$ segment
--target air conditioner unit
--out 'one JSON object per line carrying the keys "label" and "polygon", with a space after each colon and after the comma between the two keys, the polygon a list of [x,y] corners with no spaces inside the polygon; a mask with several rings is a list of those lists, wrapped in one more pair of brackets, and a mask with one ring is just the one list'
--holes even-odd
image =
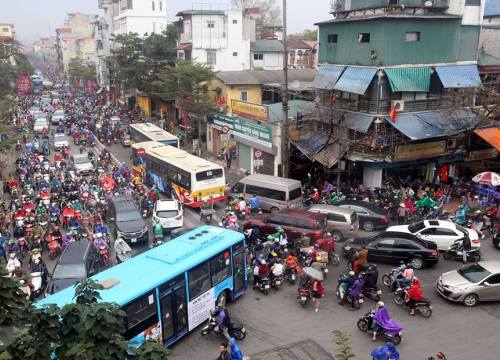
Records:
{"label": "air conditioner unit", "polygon": [[455,149],[457,146],[457,139],[447,139],[446,142],[446,149],[449,150]]}
{"label": "air conditioner unit", "polygon": [[391,101],[391,108],[395,107],[396,108],[396,112],[399,112],[404,111],[404,104],[405,104],[404,100],[394,100],[396,101]]}

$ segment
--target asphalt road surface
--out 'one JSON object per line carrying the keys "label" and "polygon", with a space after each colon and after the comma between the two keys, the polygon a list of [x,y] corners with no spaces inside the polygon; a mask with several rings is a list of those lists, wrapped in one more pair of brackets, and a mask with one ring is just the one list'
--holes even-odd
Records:
{"label": "asphalt road surface", "polygon": [[[351,335],[353,350],[356,355],[355,359],[368,359],[370,351],[376,346],[383,345],[383,339],[372,344],[369,334],[360,332],[356,326],[357,320],[376,304],[367,298],[359,311],[349,311],[347,306],[338,305],[335,289],[340,272],[346,271],[346,263],[343,259],[341,264],[338,268],[331,267],[325,283],[325,296],[322,300],[319,312],[315,313],[311,302],[304,309],[296,302],[296,287],[286,284],[277,292],[273,291],[267,296],[250,288],[242,297],[229,307],[231,316],[243,320],[248,331],[248,337],[239,344],[245,355],[256,360],[294,359],[307,360],[331,359],[334,352],[332,331],[337,329],[345,331]],[[497,332],[500,327],[500,303],[483,303],[471,309],[459,304],[452,303],[440,297],[435,290],[435,283],[440,273],[461,267],[459,262],[448,261],[441,259],[437,265],[427,269],[416,271],[416,275],[421,279],[424,295],[433,301],[433,315],[428,320],[418,315],[411,318],[405,309],[395,304],[385,287],[382,298],[392,317],[404,326],[403,342],[398,346],[402,359],[409,360],[423,359],[440,351],[444,352],[450,360],[464,360],[469,359],[496,360],[500,358],[500,344]],[[172,347],[171,360],[216,359],[221,339],[212,334],[203,338],[197,329]],[[500,260],[500,252],[491,245],[491,238],[482,240],[482,252],[484,260]],[[130,148],[125,148],[119,144],[110,146],[110,151],[121,161],[130,162]],[[185,227],[196,227],[200,225],[198,212],[185,207]],[[379,264],[380,282],[383,274],[391,269],[391,265]],[[148,247],[134,248],[135,253],[143,251]],[[218,210],[219,217],[223,211],[222,205]]]}

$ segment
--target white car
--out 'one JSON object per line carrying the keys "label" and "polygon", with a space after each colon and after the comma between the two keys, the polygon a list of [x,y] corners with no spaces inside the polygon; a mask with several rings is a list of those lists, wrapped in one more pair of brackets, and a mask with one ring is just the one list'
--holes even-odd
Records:
{"label": "white car", "polygon": [[408,225],[403,225],[391,226],[386,229],[386,231],[393,231],[410,233],[416,235],[422,240],[435,242],[438,246],[438,250],[442,250],[446,251],[455,241],[463,238],[466,233],[469,237],[473,248],[480,248],[480,240],[477,232],[471,229],[465,228],[450,221],[438,220],[424,220],[414,224]]}
{"label": "white car", "polygon": [[175,199],[161,199],[163,200],[158,200],[155,204],[152,217],[153,221],[159,220],[162,225],[164,229],[173,229],[183,227],[183,211],[181,203]]}
{"label": "white car", "polygon": [[72,160],[75,168],[79,173],[83,175],[87,175],[93,172],[94,170],[94,166],[90,160],[89,160],[87,152],[82,154],[76,154],[72,156]]}
{"label": "white car", "polygon": [[44,132],[44,131],[48,131],[48,126],[49,128],[48,122],[46,118],[39,118],[35,121],[34,126],[34,128],[33,129],[35,133],[40,134]]}
{"label": "white car", "polygon": [[64,112],[63,110],[56,110],[53,114],[51,119],[51,123],[54,125],[56,125],[60,123],[58,122],[64,121],[65,117]]}
{"label": "white car", "polygon": [[64,134],[55,134],[53,138],[53,146],[56,151],[62,150],[64,147],[69,146],[67,138]]}

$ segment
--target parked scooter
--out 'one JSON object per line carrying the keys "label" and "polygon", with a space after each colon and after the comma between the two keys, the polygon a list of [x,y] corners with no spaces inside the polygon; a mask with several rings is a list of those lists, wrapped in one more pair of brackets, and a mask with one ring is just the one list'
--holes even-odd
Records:
{"label": "parked scooter", "polygon": [[[243,323],[241,322],[230,321],[228,328],[228,332],[230,337],[240,341],[246,338],[246,330]],[[209,334],[212,332],[224,337],[223,332],[219,327],[216,318],[212,315],[210,315],[207,321],[207,324],[203,327],[201,331],[201,335],[204,336]]]}

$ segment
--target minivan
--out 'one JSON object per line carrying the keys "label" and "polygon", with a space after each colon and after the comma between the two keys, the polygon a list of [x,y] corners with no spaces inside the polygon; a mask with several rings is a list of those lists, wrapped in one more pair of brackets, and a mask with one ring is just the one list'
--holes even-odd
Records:
{"label": "minivan", "polygon": [[124,197],[113,197],[108,210],[110,225],[116,237],[119,236],[128,243],[134,244],[137,243],[148,243],[149,238],[147,226],[135,203],[132,199]]}
{"label": "minivan", "polygon": [[343,241],[346,239],[356,237],[359,227],[359,220],[357,215],[353,210],[337,206],[317,204],[310,207],[307,211],[325,214],[327,218],[327,225],[329,231],[337,242]]}
{"label": "minivan", "polygon": [[286,178],[260,174],[255,174],[244,177],[231,188],[231,197],[243,196],[247,203],[255,194],[259,198],[262,211],[275,212],[287,208],[300,208],[302,205],[302,190],[300,181]]}
{"label": "minivan", "polygon": [[91,241],[71,241],[63,251],[50,277],[46,292],[49,295],[57,292],[91,276],[96,273],[96,268],[97,252],[95,247]]}

